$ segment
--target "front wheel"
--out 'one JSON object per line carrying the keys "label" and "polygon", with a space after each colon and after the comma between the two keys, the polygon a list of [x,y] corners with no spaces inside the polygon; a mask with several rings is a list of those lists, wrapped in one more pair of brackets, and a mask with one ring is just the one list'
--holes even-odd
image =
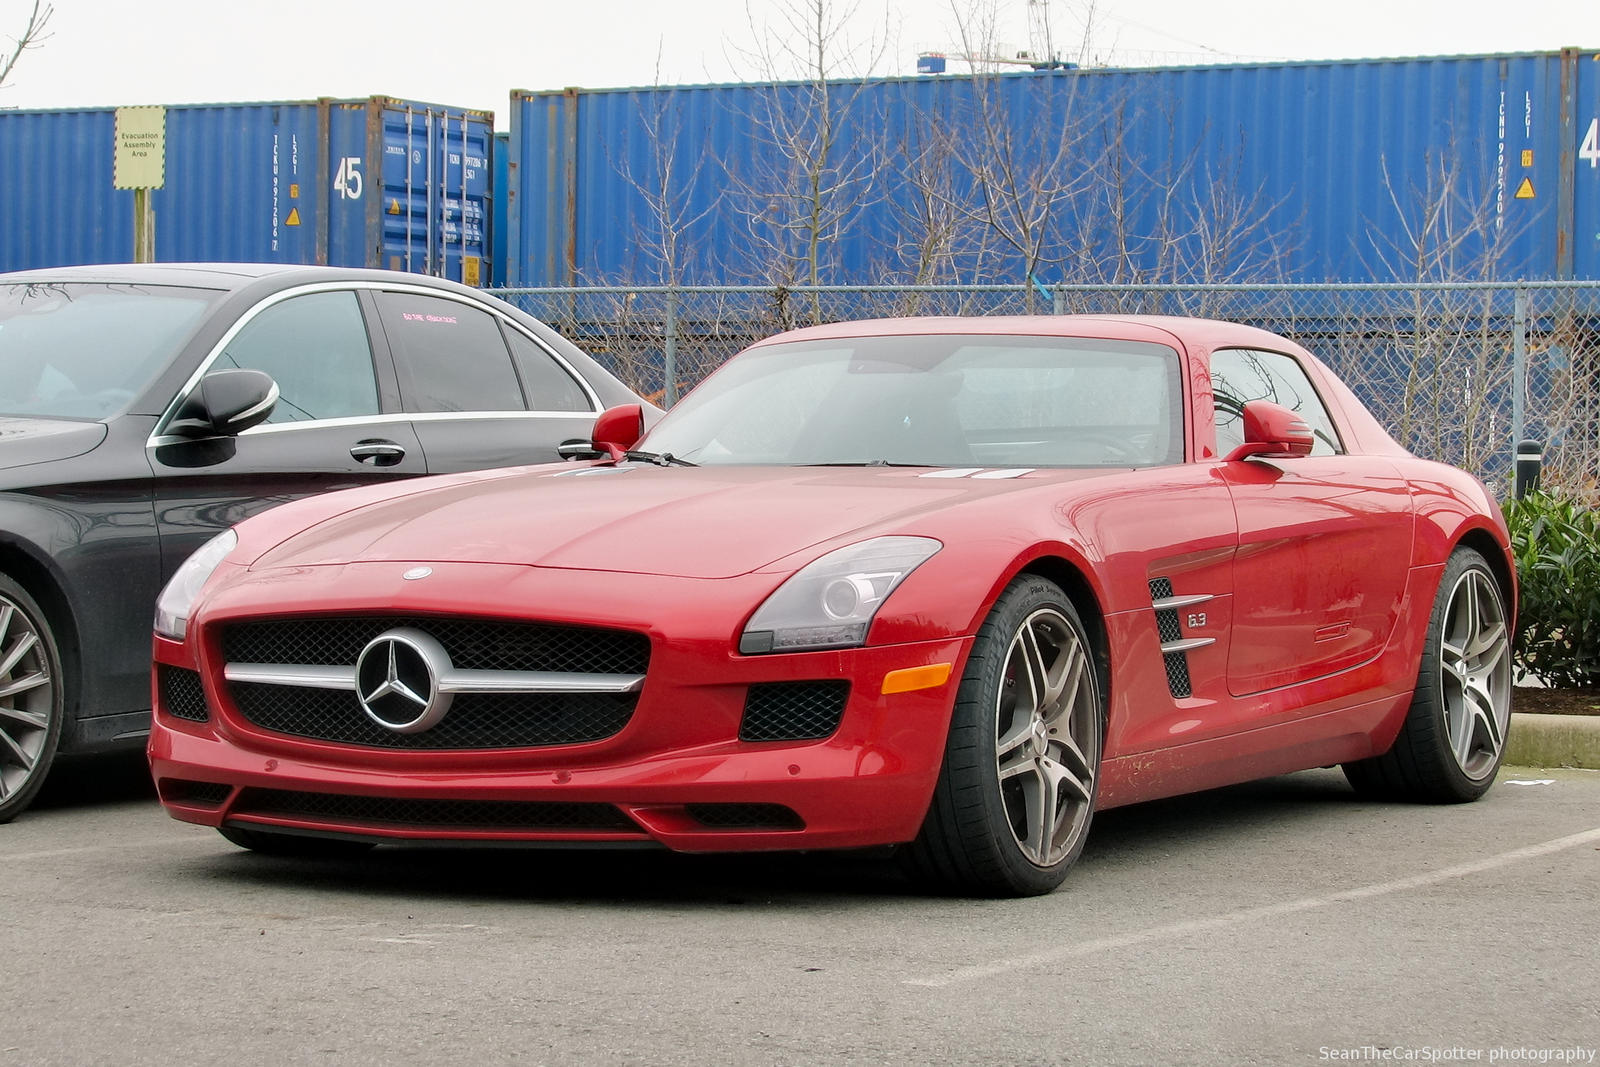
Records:
{"label": "front wheel", "polygon": [[1362,796],[1442,803],[1473,801],[1489,790],[1501,764],[1510,717],[1512,683],[1511,630],[1505,598],[1486,561],[1477,551],[1461,546],[1448,559],[1429,620],[1427,637],[1413,702],[1394,745],[1383,755],[1343,765],[1347,779]]}
{"label": "front wheel", "polygon": [[915,876],[956,890],[991,895],[1037,895],[1056,889],[1084,847],[1093,813],[1105,727],[1105,701],[1088,638],[1074,606],[1057,585],[1036,576],[1022,576],[1009,585],[980,629],[956,697],[944,760],[930,809],[917,839],[905,851]]}
{"label": "front wheel", "polygon": [[11,579],[0,574],[0,823],[8,822],[28,806],[42,785],[57,751],[64,720],[64,694],[59,652],[47,618],[32,597]]}

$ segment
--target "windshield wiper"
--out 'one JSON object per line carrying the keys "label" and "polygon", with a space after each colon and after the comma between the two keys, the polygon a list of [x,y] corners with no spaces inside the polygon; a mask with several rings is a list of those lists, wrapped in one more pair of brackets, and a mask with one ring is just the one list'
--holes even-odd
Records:
{"label": "windshield wiper", "polygon": [[936,466],[932,464],[918,463],[892,462],[882,458],[870,460],[860,461],[836,461],[802,464],[798,466],[817,467],[913,467]]}
{"label": "windshield wiper", "polygon": [[666,452],[657,453],[638,450],[626,450],[623,454],[629,460],[651,463],[661,467],[673,466],[696,467],[698,464]]}

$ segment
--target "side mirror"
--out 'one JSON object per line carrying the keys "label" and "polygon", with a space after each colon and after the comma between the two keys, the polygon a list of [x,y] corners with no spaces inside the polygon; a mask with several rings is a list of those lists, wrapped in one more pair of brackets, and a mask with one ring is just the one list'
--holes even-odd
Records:
{"label": "side mirror", "polygon": [[560,458],[567,461],[599,458],[601,454],[589,439],[570,439],[561,442],[558,446],[557,453]]}
{"label": "side mirror", "polygon": [[233,436],[266,420],[271,415],[279,396],[279,389],[271,377],[262,371],[250,369],[231,369],[211,372],[203,377],[181,405],[168,429],[170,433],[190,437]]}
{"label": "side mirror", "polygon": [[1314,432],[1301,416],[1278,404],[1263,399],[1245,403],[1243,410],[1244,442],[1223,458],[1227,461],[1240,460],[1251,457],[1274,458],[1291,458],[1309,455],[1315,443]]}
{"label": "side mirror", "polygon": [[625,452],[635,446],[643,435],[644,423],[642,406],[637,404],[612,407],[601,413],[596,419],[592,433],[593,448],[597,451],[609,454],[613,460],[620,460]]}

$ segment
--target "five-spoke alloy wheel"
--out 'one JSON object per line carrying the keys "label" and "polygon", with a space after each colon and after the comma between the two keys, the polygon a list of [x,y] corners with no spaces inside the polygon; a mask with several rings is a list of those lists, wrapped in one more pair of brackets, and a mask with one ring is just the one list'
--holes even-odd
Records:
{"label": "five-spoke alloy wheel", "polygon": [[1411,709],[1390,751],[1370,759],[1344,764],[1345,775],[1362,795],[1434,802],[1472,801],[1488,790],[1500,768],[1509,723],[1512,689],[1511,624],[1504,592],[1481,554],[1463,546],[1452,553],[1443,572],[1428,626],[1427,639]]}
{"label": "five-spoke alloy wheel", "polygon": [[1039,894],[1057,887],[1082,850],[1093,814],[1105,726],[1105,697],[1095,653],[1074,605],[1058,586],[1038,576],[1025,575],[1011,582],[979,631],[956,698],[943,766],[922,831],[905,852],[914,874],[957,890],[999,895]]}
{"label": "five-spoke alloy wheel", "polygon": [[1047,868],[1065,858],[1081,840],[1094,798],[1099,740],[1088,728],[1099,720],[1093,703],[1098,699],[1089,653],[1077,629],[1060,610],[1046,606],[1032,613],[1014,633],[1002,673],[1003,683],[997,698],[997,772],[1000,797],[1013,837],[1027,860]]}

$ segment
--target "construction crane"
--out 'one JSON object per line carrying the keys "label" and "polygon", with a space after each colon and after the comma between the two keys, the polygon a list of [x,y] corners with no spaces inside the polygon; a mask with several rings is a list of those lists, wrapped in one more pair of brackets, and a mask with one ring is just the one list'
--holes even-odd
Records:
{"label": "construction crane", "polygon": [[953,59],[974,66],[1019,66],[1038,71],[1076,68],[1077,64],[1063,61],[1053,45],[1049,8],[1050,0],[1027,0],[1029,31],[1029,46],[1027,50],[1005,53],[994,50],[978,52],[956,49],[923,52],[918,55],[917,70],[919,74],[936,74],[945,72],[947,62]]}

